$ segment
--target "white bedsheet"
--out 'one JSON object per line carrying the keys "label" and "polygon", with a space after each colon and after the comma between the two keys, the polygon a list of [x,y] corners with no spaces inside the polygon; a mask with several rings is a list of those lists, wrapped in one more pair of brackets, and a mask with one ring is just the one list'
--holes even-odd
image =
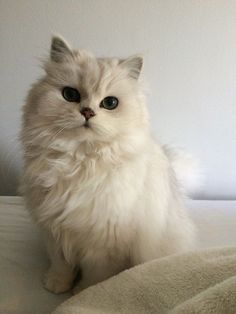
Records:
{"label": "white bedsheet", "polygon": [[[43,274],[47,268],[48,262],[45,249],[37,227],[32,223],[24,207],[21,197],[0,197],[0,314],[49,314],[64,300],[71,294],[54,295],[42,288],[42,280]],[[228,246],[236,244],[236,201],[188,201],[190,215],[195,222],[199,231],[199,239],[198,248],[217,246]]]}

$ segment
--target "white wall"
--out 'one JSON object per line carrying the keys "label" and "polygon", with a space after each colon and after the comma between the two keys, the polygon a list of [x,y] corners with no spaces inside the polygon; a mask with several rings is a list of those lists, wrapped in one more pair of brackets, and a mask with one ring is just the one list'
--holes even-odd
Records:
{"label": "white wall", "polygon": [[1,66],[0,97],[0,159],[1,171],[0,186],[2,194],[15,193],[16,182],[21,166],[20,154],[15,140],[20,124],[20,109],[29,86],[42,72],[38,67],[38,57],[45,56],[49,48],[51,33],[56,32],[61,34],[76,47],[86,48],[101,56],[126,56],[139,52],[145,53],[145,74],[150,86],[149,100],[152,122],[153,132],[163,143],[173,143],[184,147],[201,159],[206,173],[206,186],[200,197],[207,198],[236,198],[236,127],[236,1],[226,0],[101,0],[40,0],[0,0],[0,56]]}

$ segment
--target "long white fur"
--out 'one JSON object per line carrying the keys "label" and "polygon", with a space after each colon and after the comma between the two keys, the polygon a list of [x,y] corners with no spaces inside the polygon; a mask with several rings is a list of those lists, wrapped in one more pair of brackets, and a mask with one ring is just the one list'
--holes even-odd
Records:
{"label": "long white fur", "polygon": [[194,157],[183,149],[177,147],[171,146],[166,146],[166,144],[163,148],[169,159],[171,163],[171,165],[175,172],[178,181],[180,186],[185,194],[191,197],[194,197],[196,193],[203,187],[204,183],[204,173],[200,164],[199,160]]}
{"label": "long white fur", "polygon": [[[149,131],[149,122],[147,108],[141,84],[138,77],[142,66],[142,59],[138,56],[125,60],[113,59],[97,59],[87,51],[73,50],[61,39],[56,37],[52,40],[51,58],[45,65],[46,75],[34,85],[30,91],[24,108],[22,134],[22,141],[25,152],[25,168],[22,186],[27,206],[36,222],[41,226],[45,235],[51,262],[51,266],[45,278],[45,287],[57,294],[70,289],[78,267],[82,269],[82,276],[77,291],[107,278],[127,268],[146,261],[192,248],[194,236],[194,228],[186,213],[182,198],[182,194],[175,176],[171,161],[163,148],[151,138]],[[61,95],[61,89],[65,86],[71,86],[81,91],[81,100],[80,104],[66,102]],[[108,110],[99,107],[100,101],[107,96],[116,96],[119,100],[119,106],[114,110]],[[90,121],[90,129],[83,127],[84,118],[80,113],[81,107],[91,107],[96,114]]]}

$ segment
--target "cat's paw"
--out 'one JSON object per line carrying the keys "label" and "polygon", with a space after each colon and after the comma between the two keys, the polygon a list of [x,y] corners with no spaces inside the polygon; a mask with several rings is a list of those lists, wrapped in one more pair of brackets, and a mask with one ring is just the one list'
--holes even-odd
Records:
{"label": "cat's paw", "polygon": [[64,278],[61,278],[60,274],[57,273],[52,271],[48,271],[45,275],[43,281],[45,289],[46,289],[53,293],[58,294],[65,292],[71,289],[71,282],[70,282]]}

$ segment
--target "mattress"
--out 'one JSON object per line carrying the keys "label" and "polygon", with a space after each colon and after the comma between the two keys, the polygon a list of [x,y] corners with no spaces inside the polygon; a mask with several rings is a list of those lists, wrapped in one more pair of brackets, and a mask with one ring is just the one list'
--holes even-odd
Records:
{"label": "mattress", "polygon": [[[6,197],[2,196],[0,199],[0,314],[45,314],[50,313],[60,304],[71,295],[68,293],[59,295],[55,295],[45,290],[42,285],[42,281],[43,275],[47,268],[49,263],[39,230],[31,221],[29,216],[24,206],[22,198],[18,197]],[[196,225],[198,230],[198,240],[197,247],[200,248],[226,246],[236,245],[236,201],[188,201],[189,213]]]}

